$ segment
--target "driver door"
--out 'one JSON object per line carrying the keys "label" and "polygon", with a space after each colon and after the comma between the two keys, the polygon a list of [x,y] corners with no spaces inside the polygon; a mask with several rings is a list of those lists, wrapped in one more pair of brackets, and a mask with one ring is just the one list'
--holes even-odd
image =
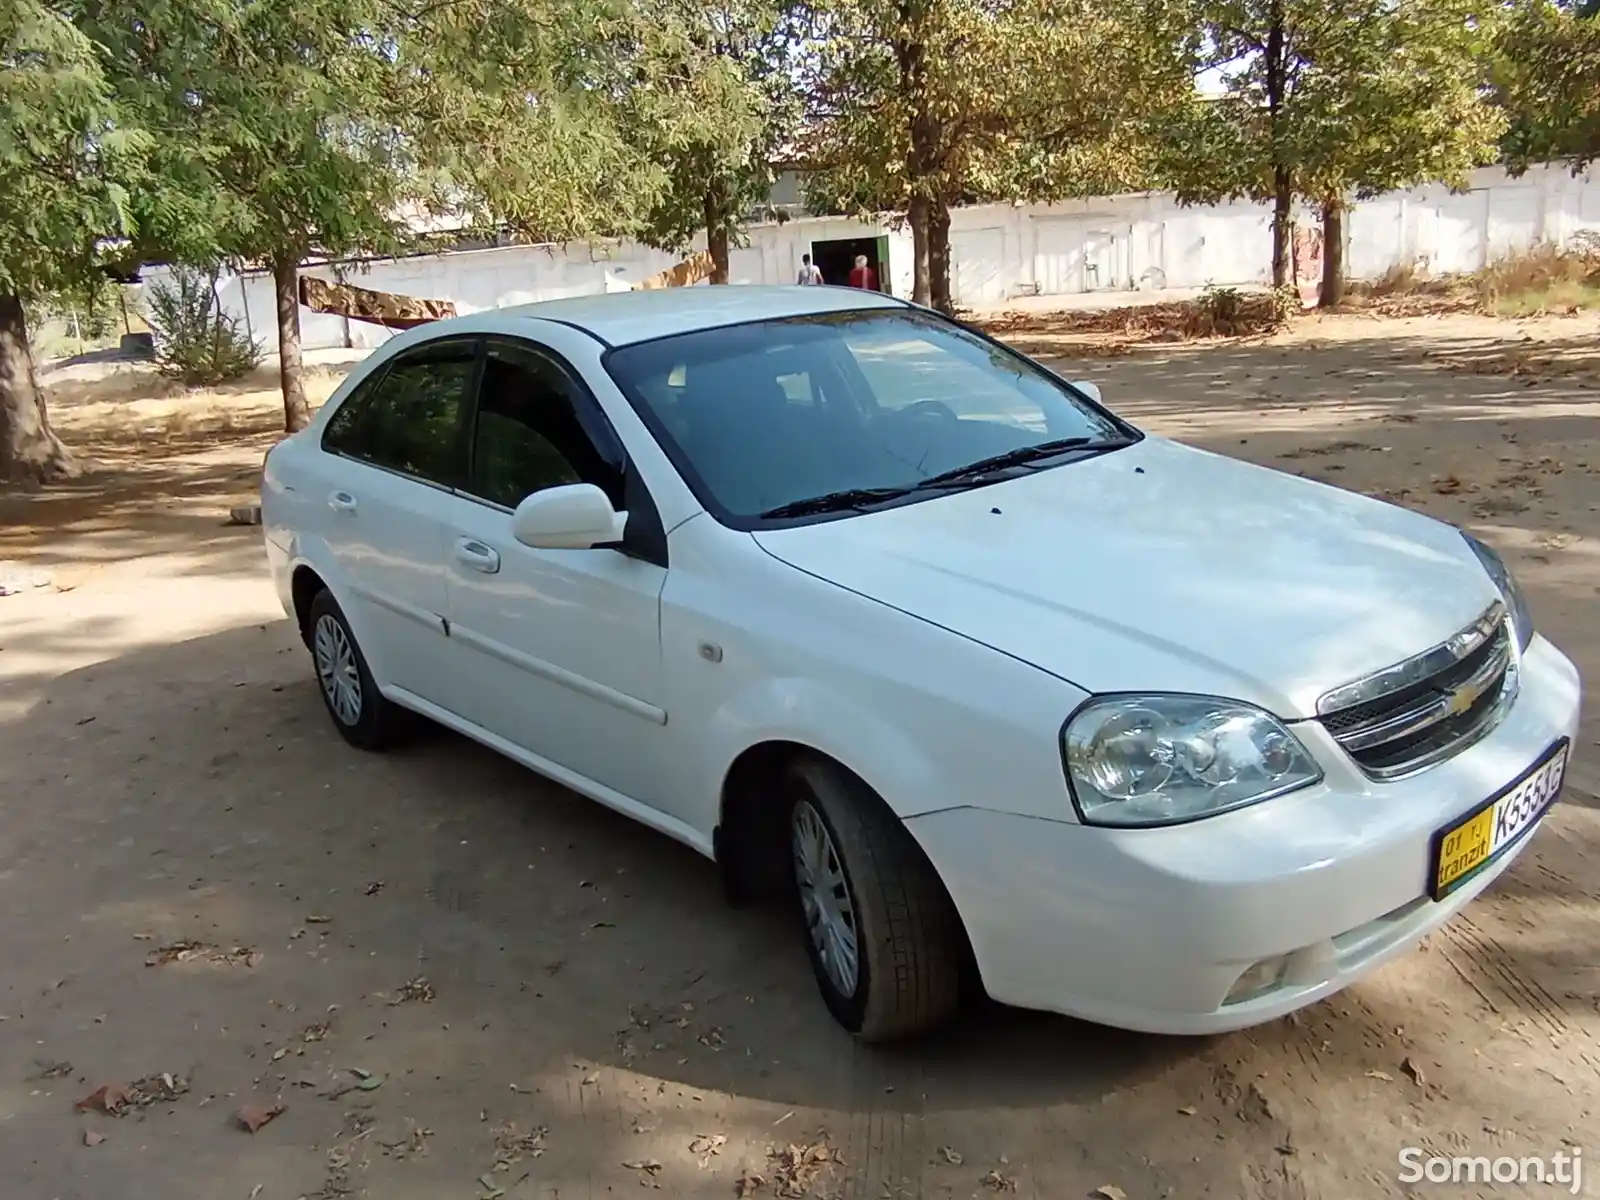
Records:
{"label": "driver door", "polygon": [[453,495],[445,532],[450,636],[465,686],[453,706],[460,715],[527,752],[645,804],[660,809],[666,720],[659,617],[666,566],[612,549],[555,550],[526,547],[511,535],[512,510],[528,495],[545,488],[581,482],[594,483],[622,510],[627,482],[621,445],[591,394],[551,347],[507,338],[489,340],[479,388],[470,418],[467,480]]}

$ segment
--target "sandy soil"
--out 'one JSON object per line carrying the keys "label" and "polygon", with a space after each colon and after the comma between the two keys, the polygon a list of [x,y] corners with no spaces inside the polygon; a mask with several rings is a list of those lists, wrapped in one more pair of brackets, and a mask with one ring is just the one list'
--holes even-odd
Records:
{"label": "sandy soil", "polygon": [[[825,1196],[1264,1197],[1399,1195],[1397,1152],[1551,1155],[1567,1143],[1600,1158],[1600,959],[1597,955],[1600,727],[1588,717],[1566,797],[1509,876],[1426,947],[1330,1002],[1264,1029],[1202,1041],[1123,1035],[1056,1018],[990,1007],[930,1043],[884,1051],[857,1048],[824,1015],[798,942],[780,916],[727,910],[710,867],[683,850],[456,737],[439,734],[389,758],[350,751],[327,726],[306,661],[265,580],[258,530],[223,526],[225,509],[249,491],[276,417],[269,376],[221,396],[144,399],[141,379],[77,380],[55,376],[57,425],[105,466],[69,489],[0,499],[0,556],[55,572],[56,586],[0,600],[0,1155],[7,1197],[286,1200],[359,1194],[391,1200],[632,1194],[641,1186],[683,1196]],[[1456,315],[1404,321],[1333,317],[1260,342],[1131,346],[1062,335],[1041,317],[1008,335],[1101,385],[1109,402],[1139,423],[1200,445],[1394,499],[1472,527],[1506,551],[1529,586],[1541,627],[1600,679],[1600,327],[1589,317],[1521,325]],[[121,1116],[73,1111],[96,1088],[141,1081]],[[1457,1195],[1562,1195],[1513,1184],[1443,1189]],[[252,1135],[236,1125],[242,1106],[284,1111]]]}

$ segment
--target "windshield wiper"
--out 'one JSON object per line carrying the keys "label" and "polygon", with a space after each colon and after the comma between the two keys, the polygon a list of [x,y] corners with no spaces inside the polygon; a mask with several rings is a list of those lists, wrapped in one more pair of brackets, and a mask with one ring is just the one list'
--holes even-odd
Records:
{"label": "windshield wiper", "polygon": [[1095,439],[1081,436],[1053,440],[1018,448],[975,461],[971,463],[921,480],[916,486],[922,488],[931,486],[935,487],[1052,457],[1069,450],[1085,448],[1111,450],[1131,444],[1130,438]]}
{"label": "windshield wiper", "polygon": [[867,487],[844,489],[786,503],[759,513],[761,518],[785,518],[863,508],[872,504],[900,498],[911,493],[915,486]]}

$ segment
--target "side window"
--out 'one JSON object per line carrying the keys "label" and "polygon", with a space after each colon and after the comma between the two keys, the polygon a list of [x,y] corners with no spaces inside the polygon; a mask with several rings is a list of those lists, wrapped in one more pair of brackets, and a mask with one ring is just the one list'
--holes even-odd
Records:
{"label": "side window", "polygon": [[489,344],[476,415],[468,493],[511,509],[532,493],[551,487],[583,482],[599,485],[619,508],[624,504],[622,470],[598,450],[578,418],[578,405],[589,401],[564,370],[536,352],[508,345]]}
{"label": "side window", "polygon": [[323,434],[322,443],[324,449],[360,457],[358,442],[362,415],[375,389],[387,372],[387,367],[378,369],[373,378],[367,380],[351,395],[346,398],[329,420]]}
{"label": "side window", "polygon": [[[475,365],[475,347],[470,343],[452,343],[420,350],[397,359],[371,389],[349,400],[330,421],[324,443],[346,455],[431,482],[452,486],[464,476],[461,431]],[[350,422],[342,421],[350,410]]]}

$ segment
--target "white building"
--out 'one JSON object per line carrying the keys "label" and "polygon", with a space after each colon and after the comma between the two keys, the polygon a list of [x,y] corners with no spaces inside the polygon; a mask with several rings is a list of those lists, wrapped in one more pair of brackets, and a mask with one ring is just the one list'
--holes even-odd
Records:
{"label": "white building", "polygon": [[[1183,208],[1167,193],[1143,193],[1043,205],[982,205],[954,210],[951,223],[952,287],[957,304],[976,310],[999,308],[1014,298],[1265,283],[1270,277],[1270,208],[1248,203]],[[1405,263],[1434,274],[1473,271],[1505,253],[1542,243],[1564,245],[1579,231],[1600,229],[1600,183],[1556,165],[1535,168],[1516,180],[1497,167],[1475,172],[1469,190],[1458,194],[1436,184],[1355,203],[1345,222],[1349,277],[1374,279]],[[606,291],[670,267],[679,257],[629,242],[602,245],[514,246],[355,264],[321,264],[309,272],[371,289],[454,301],[461,312]],[[865,253],[877,262],[885,285],[898,296],[912,291],[910,231],[838,218],[803,217],[747,226],[748,245],[731,251],[733,283],[793,283],[803,254],[811,253],[830,282],[841,282],[853,254]],[[222,283],[224,306],[243,318],[268,351],[277,347],[271,275],[248,273]],[[302,310],[305,348],[376,345],[391,335],[383,328]],[[1297,219],[1302,228],[1316,226],[1316,215],[1305,211]],[[162,270],[151,269],[145,279],[159,284]]]}

